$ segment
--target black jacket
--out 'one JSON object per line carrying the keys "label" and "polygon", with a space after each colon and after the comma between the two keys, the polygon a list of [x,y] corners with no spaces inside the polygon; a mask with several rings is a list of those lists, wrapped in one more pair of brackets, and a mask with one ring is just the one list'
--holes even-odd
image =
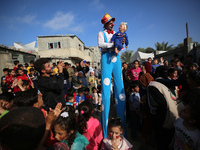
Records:
{"label": "black jacket", "polygon": [[50,107],[51,108],[54,109],[57,104],[57,103],[62,102],[60,103],[65,104],[65,100],[64,98],[63,91],[62,93],[64,80],[63,74],[59,74],[58,76],[54,75],[49,77],[41,76],[38,79],[38,88],[43,95],[44,107],[44,109],[48,111]]}

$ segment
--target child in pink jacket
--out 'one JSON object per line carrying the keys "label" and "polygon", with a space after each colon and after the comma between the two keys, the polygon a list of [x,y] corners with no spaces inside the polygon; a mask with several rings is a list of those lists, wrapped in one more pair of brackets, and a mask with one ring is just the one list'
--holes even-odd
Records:
{"label": "child in pink jacket", "polygon": [[141,68],[139,66],[139,62],[140,61],[136,60],[132,63],[134,64],[134,68],[129,69],[126,74],[128,75],[126,76],[131,76],[132,77],[132,81],[136,81],[139,80],[139,73],[142,72]]}
{"label": "child in pink jacket", "polygon": [[83,134],[87,139],[88,139],[89,143],[86,148],[89,150],[96,150],[100,149],[102,140],[103,140],[103,132],[102,127],[100,123],[97,119],[92,117],[92,116],[94,109],[94,108],[91,102],[86,100],[87,101],[82,102],[78,107],[79,114],[78,117],[78,129],[79,133]]}

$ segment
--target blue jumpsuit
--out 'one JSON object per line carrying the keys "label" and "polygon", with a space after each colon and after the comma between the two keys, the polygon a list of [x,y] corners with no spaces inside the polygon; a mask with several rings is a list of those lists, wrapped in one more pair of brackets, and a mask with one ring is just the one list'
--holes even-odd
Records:
{"label": "blue jumpsuit", "polygon": [[114,34],[111,40],[111,42],[114,42],[115,44],[115,48],[116,46],[118,50],[122,50],[123,48],[123,43],[122,43],[125,38],[125,45],[128,46],[129,42],[128,41],[128,37],[125,31],[123,34],[122,32],[118,32]]}
{"label": "blue jumpsuit", "polygon": [[[109,113],[110,105],[110,99],[111,79],[111,75],[113,75],[114,86],[115,98],[116,105],[117,111],[117,116],[120,117],[123,123],[125,136],[126,136],[126,99],[123,81],[122,78],[122,68],[121,64],[120,55],[116,56],[115,52],[108,49],[107,51],[102,52],[101,57],[101,75],[102,99],[102,107],[101,118],[101,122],[103,129],[105,139],[107,136],[107,130]],[[108,43],[107,38],[105,33],[103,31],[105,43]]]}

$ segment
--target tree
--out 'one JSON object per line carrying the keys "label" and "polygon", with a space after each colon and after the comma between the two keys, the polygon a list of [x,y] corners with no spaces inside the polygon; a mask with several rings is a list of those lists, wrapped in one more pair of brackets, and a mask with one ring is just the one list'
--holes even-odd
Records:
{"label": "tree", "polygon": [[121,60],[121,62],[125,62],[130,63],[131,61],[131,56],[133,55],[134,51],[135,50],[126,50],[122,52],[120,56]]}
{"label": "tree", "polygon": [[166,42],[162,42],[161,45],[158,41],[157,43],[155,43],[156,50],[159,50],[157,51],[161,50],[168,51],[173,49],[172,45],[173,47],[173,44],[172,44],[168,46],[167,47],[168,43],[169,42],[164,43]]}
{"label": "tree", "polygon": [[154,52],[154,49],[150,47],[148,47],[145,49],[140,47],[136,50],[144,53],[150,53]]}

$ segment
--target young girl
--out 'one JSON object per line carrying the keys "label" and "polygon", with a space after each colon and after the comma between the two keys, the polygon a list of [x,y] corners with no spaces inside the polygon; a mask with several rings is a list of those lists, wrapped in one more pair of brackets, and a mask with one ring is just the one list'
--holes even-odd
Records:
{"label": "young girl", "polygon": [[136,60],[132,63],[134,64],[134,68],[132,68],[129,70],[128,70],[126,74],[129,76],[132,76],[132,81],[138,81],[140,72],[142,72],[141,68],[139,66],[139,62],[140,61]]}
{"label": "young girl", "polygon": [[78,128],[79,132],[85,136],[89,141],[90,142],[86,148],[89,150],[98,150],[100,147],[101,142],[103,138],[103,132],[102,127],[100,123],[97,119],[92,117],[93,110],[93,106],[91,102],[89,101],[83,101],[78,107],[79,114],[78,119]]}
{"label": "young girl", "polygon": [[75,114],[70,113],[64,110],[60,115],[55,121],[54,126],[54,130],[55,138],[59,141],[66,144],[69,149],[72,150],[86,150],[86,147],[89,143],[87,139],[77,131],[76,121],[75,116]]}
{"label": "young girl", "polygon": [[97,90],[94,86],[92,89],[92,95],[91,93],[92,97],[92,102],[95,109],[97,116],[98,114],[98,97]]}
{"label": "young girl", "polygon": [[123,125],[121,120],[118,116],[117,118],[113,118],[109,121],[108,125],[109,131],[109,136],[107,138],[103,139],[103,141],[102,145],[101,150],[131,150],[132,146],[133,145],[129,143],[125,137],[124,138],[122,134],[123,132]]}

